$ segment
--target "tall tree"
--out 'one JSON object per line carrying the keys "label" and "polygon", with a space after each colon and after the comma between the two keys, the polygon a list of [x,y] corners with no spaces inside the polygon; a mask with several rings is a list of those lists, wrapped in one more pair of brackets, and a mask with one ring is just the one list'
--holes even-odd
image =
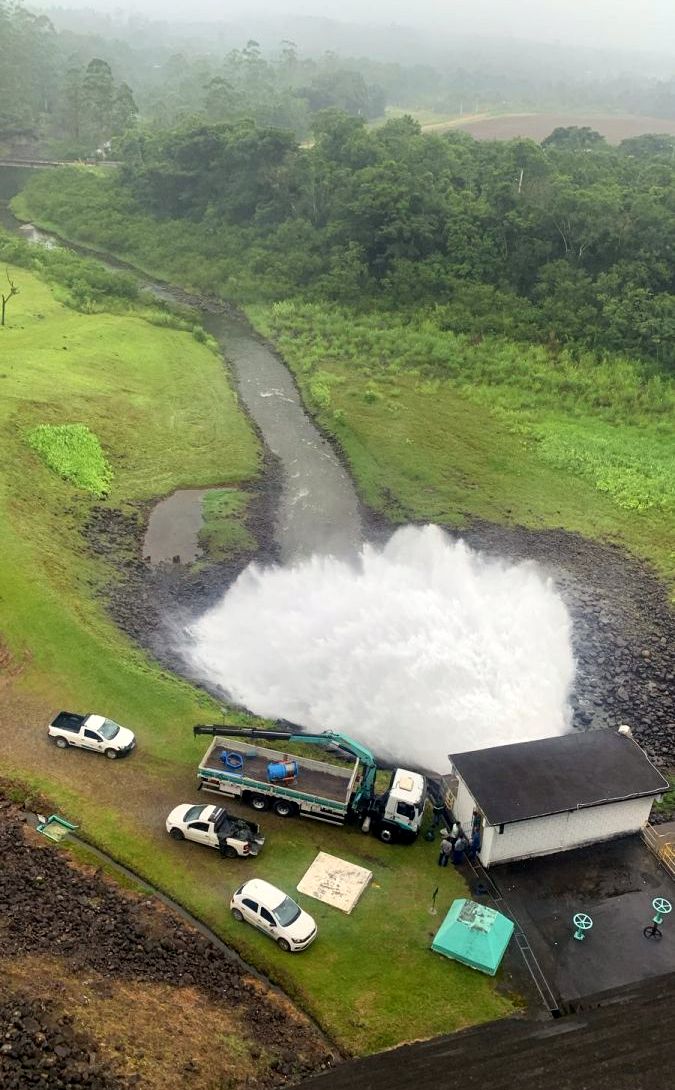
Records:
{"label": "tall tree", "polygon": [[112,72],[108,63],[100,58],[93,58],[87,66],[82,83],[82,109],[85,134],[99,145],[111,137],[113,129],[113,112],[115,96],[115,87]]}

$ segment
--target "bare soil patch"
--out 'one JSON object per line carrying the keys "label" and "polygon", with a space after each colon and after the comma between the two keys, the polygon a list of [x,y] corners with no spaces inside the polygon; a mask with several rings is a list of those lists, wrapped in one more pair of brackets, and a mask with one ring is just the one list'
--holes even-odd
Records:
{"label": "bare soil patch", "polygon": [[477,140],[508,140],[520,137],[533,139],[540,142],[558,127],[576,126],[580,127],[587,126],[603,135],[610,144],[619,144],[622,140],[648,133],[675,133],[675,119],[640,116],[619,116],[615,117],[589,116],[578,117],[562,114],[522,114],[475,120],[464,123],[453,123],[451,128],[468,132]]}

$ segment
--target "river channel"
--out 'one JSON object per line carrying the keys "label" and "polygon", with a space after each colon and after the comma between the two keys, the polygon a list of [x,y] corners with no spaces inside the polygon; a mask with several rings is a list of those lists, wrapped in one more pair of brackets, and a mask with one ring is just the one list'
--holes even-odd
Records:
{"label": "river channel", "polygon": [[[140,287],[164,301],[200,308],[204,327],[216,339],[234,377],[239,396],[279,469],[281,485],[275,517],[274,536],[280,560],[286,564],[316,554],[347,556],[358,551],[363,536],[358,498],[348,475],[333,450],[305,413],[295,382],[277,355],[255,335],[245,318],[215,305],[204,306],[199,298],[139,274]],[[166,499],[156,508],[158,524],[150,523],[144,552],[154,560],[171,560],[175,554],[188,561],[196,557],[196,534],[200,527],[202,490],[191,488]],[[27,172],[0,167],[0,225],[34,243],[59,243],[48,234],[31,226],[19,224],[6,202],[21,186]],[[96,258],[111,268],[125,268],[124,264],[95,253]],[[87,254],[87,249],[69,244],[71,249]]]}

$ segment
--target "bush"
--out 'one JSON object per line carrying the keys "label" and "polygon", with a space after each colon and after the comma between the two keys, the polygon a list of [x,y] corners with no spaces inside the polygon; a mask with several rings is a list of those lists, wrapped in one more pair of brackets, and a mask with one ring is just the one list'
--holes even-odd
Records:
{"label": "bush", "polygon": [[45,425],[38,426],[30,431],[27,438],[28,443],[40,456],[50,469],[66,480],[95,495],[102,496],[107,494],[112,480],[112,470],[103,452],[98,437],[83,424]]}

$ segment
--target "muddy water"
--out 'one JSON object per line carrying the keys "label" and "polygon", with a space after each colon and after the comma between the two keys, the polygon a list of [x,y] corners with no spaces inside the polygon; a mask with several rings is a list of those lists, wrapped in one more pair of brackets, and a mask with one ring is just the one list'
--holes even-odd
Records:
{"label": "muddy water", "polygon": [[153,564],[163,563],[167,561],[189,563],[197,559],[200,554],[198,536],[202,523],[202,500],[209,490],[205,489],[182,489],[160,501],[152,510],[143,544],[143,556]]}
{"label": "muddy water", "polygon": [[[332,449],[307,416],[291,374],[272,350],[255,336],[245,318],[223,312],[214,306],[204,311],[204,325],[217,340],[223,354],[231,366],[241,399],[281,471],[281,486],[274,533],[280,558],[285,564],[317,553],[344,556],[356,552],[361,544],[362,530],[358,499],[350,479]],[[198,556],[197,534],[201,523],[201,490],[187,490],[161,501],[151,519],[144,552],[154,562],[173,559],[178,554],[183,563]],[[0,223],[36,244],[53,245],[52,237],[29,224],[21,226],[5,204],[0,204]],[[163,301],[200,306],[200,300],[168,285],[141,278],[141,286]],[[118,269],[122,263],[107,259],[103,263]]]}
{"label": "muddy water", "polygon": [[275,534],[282,561],[291,561],[314,554],[346,555],[357,549],[361,541],[361,524],[358,500],[350,479],[329,445],[306,415],[292,377],[282,362],[266,345],[255,338],[245,320],[218,314],[209,314],[204,325],[218,340],[235,373],[241,398],[273,455],[277,458],[283,472],[283,484],[277,515]]}

